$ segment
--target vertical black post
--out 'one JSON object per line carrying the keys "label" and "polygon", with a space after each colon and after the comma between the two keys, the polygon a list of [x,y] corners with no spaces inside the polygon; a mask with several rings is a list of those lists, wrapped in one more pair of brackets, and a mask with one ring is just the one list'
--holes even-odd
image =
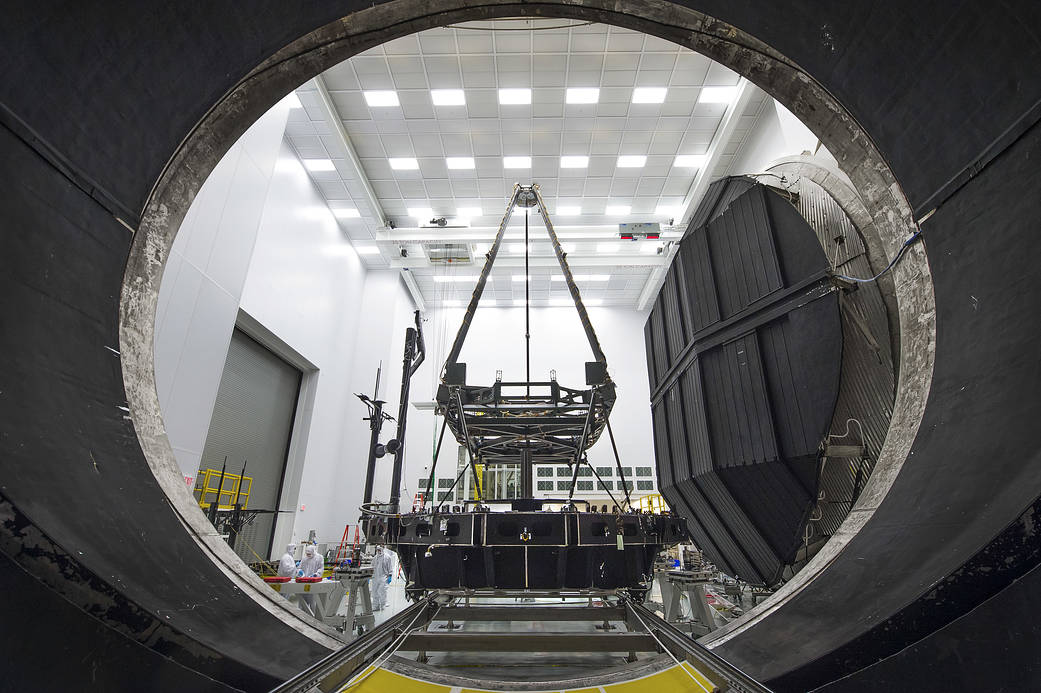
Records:
{"label": "vertical black post", "polygon": [[403,362],[402,380],[400,392],[396,435],[397,447],[394,453],[394,459],[391,485],[389,513],[399,513],[401,475],[402,477],[404,437],[405,439],[408,401],[413,364],[417,343],[417,328],[408,327],[406,334]]}
{"label": "vertical black post", "polygon": [[525,258],[525,318],[526,374],[526,397],[530,398],[531,383],[530,364],[530,296],[529,241],[529,210],[525,208],[525,234],[524,238]]}
{"label": "vertical black post", "polygon": [[215,501],[210,507],[208,513],[210,522],[215,526],[220,497],[222,490],[223,484],[227,461],[227,456],[225,456],[221,472],[221,478],[219,484]]}
{"label": "vertical black post", "polygon": [[372,501],[373,488],[376,459],[376,450],[383,419],[383,401],[374,399],[379,395],[375,391],[370,410],[370,440],[363,499],[363,503],[367,504]]}
{"label": "vertical black post", "polygon": [[530,499],[534,497],[533,488],[533,476],[532,453],[529,447],[521,450],[521,487],[520,498],[526,499]]}

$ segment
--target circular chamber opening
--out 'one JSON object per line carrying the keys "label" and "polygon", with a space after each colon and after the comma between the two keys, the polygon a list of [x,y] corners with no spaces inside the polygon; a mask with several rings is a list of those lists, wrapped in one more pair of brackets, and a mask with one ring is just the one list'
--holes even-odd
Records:
{"label": "circular chamber opening", "polygon": [[[915,245],[877,283],[857,283],[833,276],[871,277],[887,266],[916,228],[911,212],[883,158],[842,106],[780,53],[735,28],[691,10],[636,1],[620,14],[609,3],[516,5],[448,3],[429,16],[422,3],[402,0],[361,11],[300,38],[259,65],[214,106],[185,141],[154,188],[129,259],[121,306],[121,354],[129,406],[147,461],[189,530],[246,593],[302,632],[331,646],[336,634],[286,608],[215,530],[185,479],[205,450],[184,453],[159,404],[174,387],[157,361],[157,313],[164,313],[164,270],[172,257],[221,284],[174,242],[178,229],[200,221],[190,216],[204,182],[214,171],[272,181],[281,162],[277,148],[269,161],[238,139],[265,136],[246,129],[280,103],[273,127],[282,128],[297,160],[294,174],[325,207],[322,223],[340,233],[358,272],[385,269],[395,276],[383,289],[404,292],[396,275],[404,269],[406,290],[429,302],[441,343],[455,328],[466,298],[462,256],[479,261],[485,241],[464,238],[480,225],[493,227],[502,211],[486,201],[505,197],[514,178],[540,183],[558,224],[586,199],[595,201],[585,226],[603,226],[611,215],[656,222],[670,234],[641,265],[643,288],[629,309],[646,315],[651,402],[635,401],[648,424],[646,456],[622,464],[639,468],[657,456],[657,485],[706,553],[729,574],[779,590],[760,606],[710,637],[715,641],[732,637],[812,582],[883,500],[917,430],[931,378],[934,332],[932,293],[925,253]],[[800,121],[818,139],[821,150],[745,158],[748,170],[729,169],[755,130],[756,120],[772,102],[778,128]],[[320,367],[235,301],[219,295],[240,331],[302,371],[301,397]],[[307,526],[269,527],[268,554]],[[270,249],[267,267],[294,262],[292,241]],[[714,315],[700,314],[709,276],[717,278]],[[719,241],[745,221],[749,233],[724,253]],[[590,256],[612,253],[601,231],[589,234]],[[708,74],[721,65],[736,76],[711,84]],[[558,492],[556,477],[534,477],[542,490]],[[360,280],[350,301],[374,300]],[[267,285],[268,299],[296,288]],[[516,493],[517,481],[504,476],[494,482]],[[797,311],[832,303],[812,319]],[[551,277],[542,308],[554,309]],[[500,69],[498,55],[510,55],[515,69]],[[778,496],[788,502],[783,511],[766,508]],[[200,253],[214,248],[193,231]],[[625,175],[649,164],[656,175]],[[719,511],[720,498],[735,502],[734,511]],[[625,119],[600,131],[597,120]],[[466,117],[442,118],[452,109],[465,109]],[[560,81],[559,64],[577,79]],[[314,126],[321,109],[327,113],[322,130]],[[234,170],[226,154],[239,146]],[[437,129],[409,128],[412,119]],[[398,373],[385,369],[393,391]],[[526,257],[523,238],[513,256]],[[540,130],[534,121],[561,121]],[[594,491],[594,477],[577,481]],[[773,252],[751,242],[772,241]],[[789,331],[773,329],[783,316]]]}

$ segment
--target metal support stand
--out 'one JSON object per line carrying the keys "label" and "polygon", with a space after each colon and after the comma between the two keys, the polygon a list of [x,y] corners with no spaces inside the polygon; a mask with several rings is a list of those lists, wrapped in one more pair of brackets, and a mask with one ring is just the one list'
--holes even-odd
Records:
{"label": "metal support stand", "polygon": [[338,568],[334,574],[345,586],[348,592],[347,607],[344,625],[344,633],[349,634],[355,632],[360,635],[366,630],[374,627],[375,618],[373,612],[369,584],[373,574],[372,567],[350,567],[342,570]]}
{"label": "metal support stand", "polygon": [[707,601],[706,589],[712,577],[708,572],[692,571],[673,571],[668,573],[666,579],[670,586],[670,594],[668,598],[663,597],[665,604],[665,620],[671,623],[676,623],[682,618],[681,597],[686,596],[691,606],[691,617],[692,621],[691,630],[699,635],[708,633],[716,629],[714,611]]}

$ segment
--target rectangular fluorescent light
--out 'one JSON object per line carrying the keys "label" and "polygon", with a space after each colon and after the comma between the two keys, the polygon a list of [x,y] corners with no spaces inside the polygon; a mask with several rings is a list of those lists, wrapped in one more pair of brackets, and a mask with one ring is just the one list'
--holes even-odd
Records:
{"label": "rectangular fluorescent light", "polygon": [[458,89],[436,89],[430,91],[433,104],[437,106],[446,106],[465,105],[465,91]]}
{"label": "rectangular fluorescent light", "polygon": [[632,103],[663,103],[667,93],[667,88],[661,87],[638,87],[633,90],[632,99]]}
{"label": "rectangular fluorescent light", "polygon": [[474,169],[475,167],[474,159],[471,157],[447,157],[446,160],[447,167],[450,169]]}
{"label": "rectangular fluorescent light", "polygon": [[431,208],[407,208],[408,214],[411,217],[425,221],[433,217],[433,212]]}
{"label": "rectangular fluorescent light", "polygon": [[596,247],[596,251],[598,254],[617,253],[620,249],[618,243],[599,243]]}
{"label": "rectangular fluorescent light", "polygon": [[560,168],[584,168],[588,167],[589,160],[589,156],[562,156],[560,160]]}
{"label": "rectangular fluorescent light", "polygon": [[[512,275],[512,281],[517,282],[521,282],[525,281],[526,277],[526,275]],[[527,279],[531,280],[531,275],[527,275]]]}
{"label": "rectangular fluorescent light", "polygon": [[618,157],[617,162],[617,166],[621,168],[630,168],[643,167],[646,162],[646,156],[640,155],[623,155]]}
{"label": "rectangular fluorescent light", "polygon": [[531,168],[531,156],[505,156],[503,159],[503,167],[508,169],[511,168]]}
{"label": "rectangular fluorescent light", "polygon": [[355,251],[360,255],[374,255],[379,254],[380,250],[377,246],[355,246]]}
{"label": "rectangular fluorescent light", "polygon": [[708,155],[700,154],[698,155],[677,155],[674,160],[673,167],[690,168],[700,169],[704,164]]}
{"label": "rectangular fluorescent light", "polygon": [[603,305],[603,300],[598,298],[593,298],[589,299],[583,299],[583,303],[588,307],[597,307]]}
{"label": "rectangular fluorescent light", "polygon": [[392,169],[397,170],[414,170],[419,168],[417,159],[413,158],[389,158],[388,160]]}
{"label": "rectangular fluorescent light", "polygon": [[481,216],[483,215],[481,207],[461,207],[456,210],[457,216],[461,218],[469,218]]}
{"label": "rectangular fluorescent light", "polygon": [[737,86],[710,86],[701,88],[698,99],[698,103],[712,103],[731,104],[737,93]]}
{"label": "rectangular fluorescent light", "polygon": [[441,302],[442,307],[457,307],[461,306],[461,301],[456,299],[446,299]]}
{"label": "rectangular fluorescent light", "polygon": [[352,208],[332,208],[333,215],[339,218],[358,218],[361,216],[359,210]]}
{"label": "rectangular fluorescent light", "polygon": [[[525,243],[508,243],[507,246],[507,251],[512,254],[524,254],[525,250]],[[529,243],[528,248],[529,254],[532,250],[533,244]]]}
{"label": "rectangular fluorescent light", "polygon": [[499,103],[506,105],[531,104],[531,89],[506,88],[508,89],[498,89]]}
{"label": "rectangular fluorescent light", "polygon": [[513,302],[513,306],[516,307],[523,307],[527,304],[525,299],[514,299]]}
{"label": "rectangular fluorescent light", "polygon": [[599,88],[568,88],[566,92],[566,103],[573,104],[594,104],[598,102],[599,92]]}
{"label": "rectangular fluorescent light", "polygon": [[556,214],[562,216],[576,216],[581,215],[581,207],[577,206],[558,206],[556,210]]}
{"label": "rectangular fluorescent light", "polygon": [[303,162],[305,167],[311,171],[332,171],[336,169],[332,161],[328,159],[304,159]]}
{"label": "rectangular fluorescent light", "polygon": [[434,276],[433,280],[438,283],[458,283],[475,282],[479,278],[475,275],[444,275],[440,276]]}
{"label": "rectangular fluorescent light", "polygon": [[363,91],[366,102],[369,107],[392,107],[399,106],[399,100],[395,91]]}
{"label": "rectangular fluorescent light", "polygon": [[631,213],[631,206],[627,205],[610,205],[606,207],[606,214],[614,216],[627,215]]}

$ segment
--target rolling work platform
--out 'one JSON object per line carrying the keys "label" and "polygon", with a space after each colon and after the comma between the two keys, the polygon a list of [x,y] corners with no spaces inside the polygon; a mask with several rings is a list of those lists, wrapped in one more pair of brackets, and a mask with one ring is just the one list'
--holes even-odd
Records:
{"label": "rolling work platform", "polygon": [[[693,691],[707,693],[769,693],[769,690],[621,592],[589,590],[532,592],[457,589],[439,591],[406,609],[352,643],[274,689],[273,693],[355,692],[450,693],[458,692],[557,691],[564,693],[664,693]],[[524,597],[539,600],[522,606],[507,600]],[[445,628],[443,624],[462,624],[462,628]]]}

